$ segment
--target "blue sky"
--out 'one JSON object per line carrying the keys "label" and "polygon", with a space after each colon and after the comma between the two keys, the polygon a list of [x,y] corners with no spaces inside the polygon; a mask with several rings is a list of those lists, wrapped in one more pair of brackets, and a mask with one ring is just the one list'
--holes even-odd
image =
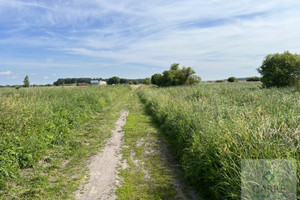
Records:
{"label": "blue sky", "polygon": [[267,54],[281,52],[288,50],[293,53],[300,53],[300,1],[292,0],[271,0],[267,1],[249,0],[212,0],[208,1],[198,0],[88,0],[0,0],[0,85],[13,84],[22,84],[24,78],[27,73],[32,84],[39,84],[52,83],[59,78],[74,77],[100,77],[107,78],[115,75],[126,78],[144,78],[168,69],[172,63],[177,62],[185,66],[191,66],[203,80],[209,80],[224,79],[230,76],[243,77],[258,75],[256,70]]}

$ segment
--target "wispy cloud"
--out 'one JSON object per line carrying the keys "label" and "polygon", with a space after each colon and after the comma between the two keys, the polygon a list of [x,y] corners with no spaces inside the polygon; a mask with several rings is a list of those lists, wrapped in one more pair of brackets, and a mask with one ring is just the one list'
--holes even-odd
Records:
{"label": "wispy cloud", "polygon": [[13,72],[9,71],[3,71],[5,72],[0,72],[0,75],[9,75]]}
{"label": "wispy cloud", "polygon": [[[125,78],[133,73],[128,74],[128,66],[141,66],[142,73],[137,72],[136,76],[150,76],[153,72],[153,67],[157,71],[165,69],[173,62],[177,62],[194,67],[199,75],[206,79],[214,79],[225,78],[232,75],[239,76],[250,76],[256,73],[256,69],[266,54],[289,50],[300,54],[300,47],[297,42],[300,34],[300,27],[295,25],[300,23],[300,2],[289,0],[284,1],[276,0],[263,2],[258,0],[226,1],[217,0],[211,1],[187,0],[166,0],[148,1],[126,0],[121,2],[116,0],[106,1],[93,0],[89,1],[82,0],[48,1],[33,0],[17,1],[0,1],[0,41],[1,53],[5,60],[0,62],[0,67],[10,66],[14,66],[16,70],[21,68],[29,70],[33,73],[37,73],[38,68],[43,68],[49,75],[41,75],[41,79],[54,73],[67,75],[80,76],[84,69],[91,69],[90,75],[99,69],[106,69],[107,74],[122,73]],[[11,51],[5,51],[8,47]],[[3,68],[9,70],[12,68]],[[68,71],[71,68],[75,70]]]}

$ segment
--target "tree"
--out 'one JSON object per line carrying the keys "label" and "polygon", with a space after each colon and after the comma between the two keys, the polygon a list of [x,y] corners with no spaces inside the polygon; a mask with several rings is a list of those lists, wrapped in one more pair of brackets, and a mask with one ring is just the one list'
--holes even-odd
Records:
{"label": "tree", "polygon": [[151,83],[151,79],[150,78],[146,78],[143,80],[143,84],[150,85]]}
{"label": "tree", "polygon": [[262,82],[264,87],[276,87],[295,86],[300,87],[300,55],[296,54],[291,54],[291,53],[287,51],[281,54],[279,54],[279,53],[267,55],[263,61],[261,66],[257,69],[260,74],[262,75],[261,82]]}
{"label": "tree", "polygon": [[187,67],[183,67],[182,69],[182,73],[183,72],[186,79],[193,74],[195,74],[195,72],[191,67],[185,68]]}
{"label": "tree", "polygon": [[201,81],[201,78],[197,76],[193,77],[191,76],[196,73],[195,72],[191,67],[183,67],[181,70],[179,67],[179,63],[175,63],[170,66],[170,70],[167,70],[162,73],[164,74],[154,74],[151,78],[152,84],[155,84],[159,86],[176,86],[186,84],[193,84],[197,83]]}
{"label": "tree", "polygon": [[120,81],[121,84],[125,84],[128,83],[128,80],[123,78],[121,78]]}
{"label": "tree", "polygon": [[260,81],[260,77],[254,76],[253,77],[249,77],[245,80],[248,82]]}
{"label": "tree", "polygon": [[179,69],[179,65],[181,64],[177,63],[173,63],[170,68],[170,70],[178,70]]}
{"label": "tree", "polygon": [[25,87],[29,87],[30,84],[28,75],[26,75],[23,82],[24,83],[23,86]]}
{"label": "tree", "polygon": [[53,85],[60,86],[58,85],[70,84],[83,83],[90,84],[90,83],[92,79],[90,78],[62,78],[58,79],[55,83],[54,81]]}
{"label": "tree", "polygon": [[112,77],[107,80],[107,84],[111,85],[114,84],[119,84],[120,82],[120,78],[115,76],[113,77]]}
{"label": "tree", "polygon": [[169,69],[171,70],[167,70],[163,72],[163,76],[162,83],[161,85],[166,86],[171,86],[182,85],[184,81],[183,78],[184,80],[184,75],[179,69],[173,70],[175,69]]}
{"label": "tree", "polygon": [[226,80],[229,82],[237,82],[237,81],[236,77],[230,77]]}
{"label": "tree", "polygon": [[157,73],[157,74],[152,75],[151,78],[151,83],[157,85],[161,85],[162,81],[163,81],[163,77],[162,74]]}

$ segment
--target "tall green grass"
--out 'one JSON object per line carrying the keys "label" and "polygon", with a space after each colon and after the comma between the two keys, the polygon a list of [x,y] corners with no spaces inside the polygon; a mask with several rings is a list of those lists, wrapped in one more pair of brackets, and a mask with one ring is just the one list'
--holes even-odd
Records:
{"label": "tall green grass", "polygon": [[168,138],[186,176],[195,187],[209,199],[240,199],[240,176],[242,159],[286,159],[293,158],[297,160],[298,179],[300,170],[299,147],[300,127],[300,93],[288,88],[282,89],[261,89],[259,84],[215,84],[202,84],[194,86],[187,86],[164,88],[145,87],[140,89],[140,97],[146,103],[149,110],[164,131]]}
{"label": "tall green grass", "polygon": [[[40,161],[45,162],[45,166],[59,154],[63,154],[66,160],[70,157],[79,152],[86,146],[85,141],[88,141],[89,134],[88,131],[95,131],[93,127],[102,125],[98,118],[98,125],[88,123],[101,114],[104,119],[110,113],[101,113],[109,111],[108,107],[114,107],[117,101],[124,101],[123,97],[130,92],[129,87],[121,86],[111,87],[86,87],[78,88],[74,87],[64,88],[59,87],[55,88],[23,88],[18,90],[5,88],[0,90],[0,200],[2,192],[3,196],[7,190],[14,190],[11,185],[25,185],[27,181],[32,182],[31,185],[37,184],[37,188],[43,187],[42,184],[49,184],[52,174],[44,175],[49,171],[39,172],[37,178],[48,179],[40,183],[36,180],[23,180],[27,169],[35,168]],[[82,131],[86,131],[86,139],[82,137]],[[48,167],[56,168],[54,164]],[[93,137],[98,134],[93,133]],[[99,138],[104,137],[99,134]],[[19,180],[16,184],[14,180]],[[13,198],[11,196],[5,198]],[[63,191],[58,192],[63,193]]]}

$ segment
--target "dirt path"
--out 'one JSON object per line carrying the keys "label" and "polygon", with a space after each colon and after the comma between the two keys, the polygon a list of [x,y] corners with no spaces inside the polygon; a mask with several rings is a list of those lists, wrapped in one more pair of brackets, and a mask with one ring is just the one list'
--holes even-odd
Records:
{"label": "dirt path", "polygon": [[121,184],[117,187],[118,199],[123,200],[156,199],[171,200],[196,200],[201,199],[186,182],[182,173],[179,169],[178,164],[173,156],[168,144],[163,135],[155,124],[152,119],[147,113],[136,92],[133,91],[129,104],[130,113],[127,118],[126,126],[124,128],[125,133],[121,152],[122,158],[129,165],[124,169],[120,169]]}
{"label": "dirt path", "polygon": [[76,200],[92,200],[96,199],[105,200],[113,200],[118,199],[122,200],[155,199],[197,200],[200,199],[190,186],[189,187],[184,178],[183,173],[179,170],[178,165],[170,150],[169,146],[163,135],[153,122],[151,117],[146,112],[143,105],[140,100],[134,88],[131,97],[127,104],[131,112],[123,110],[120,117],[116,123],[115,128],[112,132],[112,136],[107,142],[102,152],[93,157],[89,165],[90,175],[90,179],[83,189],[76,191]]}
{"label": "dirt path", "polygon": [[126,122],[126,118],[129,112],[122,109],[120,118],[116,122],[114,131],[112,129],[112,136],[108,140],[102,152],[99,153],[92,158],[89,165],[89,169],[90,173],[89,174],[90,178],[88,183],[84,187],[82,190],[77,190],[75,198],[78,200],[91,200],[98,199],[103,200],[116,199],[115,191],[116,187],[117,167],[120,159],[119,152],[122,142],[122,138],[124,134],[122,128]]}

